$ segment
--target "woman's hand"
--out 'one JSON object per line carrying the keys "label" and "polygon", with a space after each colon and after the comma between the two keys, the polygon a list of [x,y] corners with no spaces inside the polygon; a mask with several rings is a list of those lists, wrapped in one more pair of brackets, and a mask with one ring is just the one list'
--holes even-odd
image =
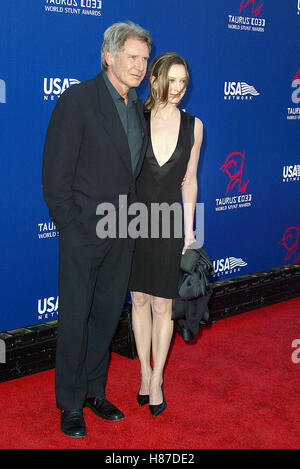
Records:
{"label": "woman's hand", "polygon": [[182,254],[184,254],[186,250],[191,244],[196,243],[196,240],[194,236],[190,237],[185,237],[184,241],[184,245],[183,249]]}

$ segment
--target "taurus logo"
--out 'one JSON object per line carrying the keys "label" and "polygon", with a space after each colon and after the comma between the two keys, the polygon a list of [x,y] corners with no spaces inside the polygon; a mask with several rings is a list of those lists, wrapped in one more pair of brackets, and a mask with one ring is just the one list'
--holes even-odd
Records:
{"label": "taurus logo", "polygon": [[0,103],[6,103],[6,85],[4,80],[0,79]]}
{"label": "taurus logo", "polygon": [[253,15],[258,16],[263,5],[263,3],[255,9],[255,0],[242,0],[241,4],[240,5],[240,14],[243,8],[247,8],[248,4],[252,4],[252,14],[255,14]]}
{"label": "taurus logo", "polygon": [[232,189],[238,182],[239,188],[239,192],[244,193],[247,187],[249,180],[242,186],[241,183],[242,179],[244,162],[245,154],[245,149],[243,153],[238,152],[234,152],[228,155],[225,162],[219,169],[227,173],[230,179],[229,184],[228,182],[227,188],[226,195],[230,189]]}
{"label": "taurus logo", "polygon": [[[286,257],[285,255],[284,264],[288,261],[292,262],[291,263],[300,261],[300,252],[298,255],[297,253],[299,238],[300,225],[298,226],[292,226],[286,229],[286,230],[282,238],[279,242],[280,245],[284,246],[287,250]],[[294,258],[292,261],[292,256],[294,256]]]}

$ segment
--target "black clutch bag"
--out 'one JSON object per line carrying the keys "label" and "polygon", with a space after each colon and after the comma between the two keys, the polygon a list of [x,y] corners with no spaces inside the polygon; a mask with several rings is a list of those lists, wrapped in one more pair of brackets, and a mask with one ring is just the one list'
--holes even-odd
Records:
{"label": "black clutch bag", "polygon": [[199,328],[200,322],[208,322],[209,314],[208,303],[213,291],[212,284],[208,281],[208,277],[214,274],[214,268],[204,248],[196,246],[192,243],[181,257],[181,261],[180,266],[182,273],[179,280],[179,287],[178,289],[179,297],[173,299],[172,308],[172,319],[176,321],[176,326],[183,336],[185,340],[191,340]]}
{"label": "black clutch bag", "polygon": [[200,258],[200,253],[198,250],[192,249],[186,249],[185,253],[181,256],[181,260],[180,267],[182,271],[191,274],[194,270]]}
{"label": "black clutch bag", "polygon": [[186,250],[184,254],[182,255],[180,267],[182,271],[182,278],[180,279],[179,292],[179,296],[184,299],[191,299],[206,295],[211,290],[211,286],[207,277],[208,277],[214,274],[214,270],[213,265],[203,247],[202,247],[198,249],[195,249],[190,248]]}

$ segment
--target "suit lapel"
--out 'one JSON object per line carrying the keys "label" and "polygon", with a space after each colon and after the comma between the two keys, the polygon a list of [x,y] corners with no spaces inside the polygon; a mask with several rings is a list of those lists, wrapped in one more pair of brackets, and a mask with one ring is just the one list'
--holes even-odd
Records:
{"label": "suit lapel", "polygon": [[110,136],[112,141],[130,173],[132,173],[130,150],[129,148],[127,136],[125,132],[116,107],[108,90],[101,73],[96,76],[96,83],[98,91],[98,97],[99,109],[102,120],[101,125]]}
{"label": "suit lapel", "polygon": [[[125,132],[116,107],[113,101],[102,76],[103,71],[96,76],[96,82],[98,94],[98,100],[99,110],[102,122],[102,126],[111,137],[112,141],[130,173],[132,175],[132,168],[130,150],[126,133]],[[143,106],[139,97],[138,98],[138,110],[144,133],[143,144],[140,157],[134,172],[134,176],[138,176],[142,165],[148,142],[148,132],[143,111]]]}

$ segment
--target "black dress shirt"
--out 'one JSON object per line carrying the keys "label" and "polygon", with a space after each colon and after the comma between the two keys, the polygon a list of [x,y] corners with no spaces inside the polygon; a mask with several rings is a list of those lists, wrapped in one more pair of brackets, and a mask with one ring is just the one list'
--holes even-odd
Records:
{"label": "black dress shirt", "polygon": [[117,91],[110,81],[105,72],[103,72],[103,77],[117,109],[121,121],[128,140],[128,144],[130,149],[132,165],[132,169],[133,173],[139,159],[143,143],[144,134],[137,107],[137,94],[134,88],[129,89],[127,97],[128,99],[127,105],[125,104],[125,100]]}

